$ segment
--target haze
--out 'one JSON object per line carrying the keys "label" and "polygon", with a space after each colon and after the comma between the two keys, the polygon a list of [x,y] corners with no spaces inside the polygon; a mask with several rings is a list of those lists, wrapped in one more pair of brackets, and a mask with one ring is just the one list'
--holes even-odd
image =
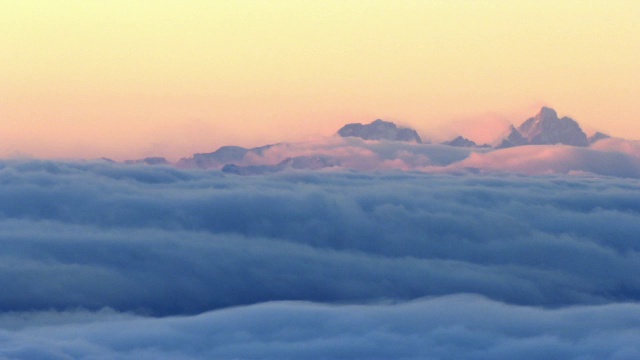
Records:
{"label": "haze", "polygon": [[636,98],[640,90],[640,22],[640,3],[633,1],[446,1],[399,2],[289,1],[140,1],[0,1],[0,157],[27,155],[42,158],[91,158],[105,156],[118,160],[148,156],[163,156],[174,159],[230,144],[254,146],[275,141],[289,141],[333,134],[342,124],[383,118],[416,128],[422,135],[443,134],[464,124],[484,128],[508,122],[519,123],[545,103],[578,120],[586,127],[633,139],[640,138]]}

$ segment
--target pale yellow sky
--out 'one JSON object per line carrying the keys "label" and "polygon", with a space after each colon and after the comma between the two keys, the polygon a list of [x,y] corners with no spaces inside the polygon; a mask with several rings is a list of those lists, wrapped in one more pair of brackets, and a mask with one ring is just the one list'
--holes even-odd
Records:
{"label": "pale yellow sky", "polygon": [[570,115],[586,127],[640,140],[640,112],[636,102],[640,89],[640,1],[279,1],[174,1],[162,0],[60,1],[0,0],[0,157],[25,154],[41,157],[107,157],[122,159],[159,155],[173,159],[231,144],[251,146],[332,134],[346,122],[368,122],[380,117],[415,127],[426,137],[451,124],[503,120],[518,124],[544,104],[555,107],[561,115]]}

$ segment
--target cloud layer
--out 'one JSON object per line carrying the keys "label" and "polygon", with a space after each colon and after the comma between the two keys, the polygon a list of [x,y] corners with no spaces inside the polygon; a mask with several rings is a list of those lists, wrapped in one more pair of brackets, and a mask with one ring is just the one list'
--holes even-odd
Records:
{"label": "cloud layer", "polygon": [[4,326],[0,326],[0,357],[8,358],[87,359],[327,359],[341,358],[354,359],[446,359],[455,358],[476,359],[511,359],[524,356],[528,359],[636,359],[640,354],[639,338],[640,304],[620,304],[575,307],[554,310],[508,305],[469,295],[457,295],[397,304],[329,306],[320,304],[293,302],[276,302],[209,312],[194,316],[183,316],[156,319],[117,313],[107,310],[94,314],[83,312],[12,314],[0,317]]}
{"label": "cloud layer", "polygon": [[[457,173],[470,171],[474,172],[495,173],[507,172],[531,175],[562,174],[590,174],[629,178],[640,178],[640,142],[620,139],[607,139],[596,142],[589,147],[578,147],[563,145],[531,145],[500,149],[476,148],[465,148],[434,144],[422,144],[393,141],[367,141],[352,137],[345,138],[331,137],[298,143],[284,143],[271,145],[252,151],[241,149],[246,155],[237,157],[211,156],[201,166],[220,169],[227,164],[247,167],[252,170],[261,169],[265,172],[264,166],[273,166],[291,158],[302,157],[321,157],[336,168],[370,171],[394,169],[392,170],[418,171],[432,173]],[[178,165],[183,167],[195,166],[192,159]],[[257,171],[244,171],[251,174]],[[199,154],[205,158],[207,154]],[[275,172],[276,166],[270,171]]]}
{"label": "cloud layer", "polygon": [[486,153],[473,153],[467,158],[452,165],[447,169],[460,169],[471,168],[480,170],[484,172],[514,172],[532,175],[586,173],[610,176],[640,178],[640,143],[615,139],[601,141],[595,144],[593,148],[585,148],[569,146],[550,145],[542,146],[526,146],[503,149]]}
{"label": "cloud layer", "polygon": [[334,358],[346,351],[350,358],[425,358],[447,358],[447,354],[466,354],[465,358],[505,358],[522,351],[540,357],[632,358],[637,355],[640,289],[640,242],[640,181],[633,179],[556,175],[529,177],[513,174],[455,175],[402,172],[300,171],[253,177],[229,176],[216,171],[185,171],[167,167],[129,166],[100,162],[7,161],[0,164],[0,329],[0,353],[9,358],[31,357],[60,358],[132,357],[231,358],[305,357],[315,349],[318,358]]}

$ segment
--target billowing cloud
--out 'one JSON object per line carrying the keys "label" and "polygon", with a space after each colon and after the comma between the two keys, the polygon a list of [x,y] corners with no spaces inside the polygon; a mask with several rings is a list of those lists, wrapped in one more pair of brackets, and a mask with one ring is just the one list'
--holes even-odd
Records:
{"label": "billowing cloud", "polygon": [[612,139],[596,143],[593,148],[585,148],[561,145],[538,145],[522,146],[504,149],[483,153],[473,153],[467,158],[444,169],[430,166],[430,171],[448,171],[456,169],[475,169],[485,172],[514,172],[531,175],[556,174],[594,174],[621,177],[640,178],[640,154],[639,147],[634,142]]}
{"label": "billowing cloud", "polygon": [[[248,151],[244,157],[212,160],[207,164],[213,168],[221,168],[228,163],[254,170],[246,173],[276,172],[285,168],[274,166],[288,159],[300,157],[321,158],[335,170],[350,169],[365,171],[388,170],[419,171],[431,173],[458,173],[467,171],[489,173],[509,172],[531,175],[560,174],[592,174],[619,177],[640,178],[640,142],[620,139],[607,139],[596,142],[590,147],[580,147],[561,145],[531,145],[500,149],[482,148],[466,148],[436,144],[422,144],[393,141],[366,141],[355,137],[342,138],[336,136],[298,143],[285,143],[270,145],[257,151]],[[311,160],[309,167],[324,167]]]}
{"label": "billowing cloud", "polygon": [[[341,168],[371,171],[371,170],[386,169],[413,170],[426,166],[443,166],[465,159],[471,153],[471,149],[458,148],[433,144],[423,144],[393,141],[367,141],[353,137],[344,138],[336,136],[317,138],[306,142],[294,143],[283,143],[271,145],[267,148],[258,152],[250,152],[239,161],[230,162],[241,166],[274,165],[288,158],[307,156],[320,156],[334,159]],[[216,165],[223,166],[223,162]]]}
{"label": "billowing cloud", "polygon": [[211,358],[265,358],[336,357],[345,351],[353,358],[444,358],[453,353],[465,358],[508,358],[522,352],[537,357],[586,358],[632,358],[637,356],[639,339],[640,261],[640,184],[637,179],[589,176],[456,173],[452,175],[414,172],[294,171],[267,176],[241,177],[214,171],[179,170],[169,167],[127,166],[103,162],[68,163],[32,160],[0,162],[0,332],[0,358],[114,358]]}
{"label": "billowing cloud", "polygon": [[590,146],[592,147],[590,148],[602,151],[617,152],[622,153],[635,159],[636,163],[640,163],[640,141],[627,140],[618,138],[609,138],[598,141]]}
{"label": "billowing cloud", "polygon": [[276,302],[209,312],[198,315],[163,318],[148,318],[104,310],[93,315],[82,312],[10,314],[0,317],[6,325],[0,326],[0,355],[5,358],[90,359],[330,359],[336,358],[359,359],[442,359],[457,358],[480,359],[510,359],[524,356],[529,359],[636,359],[640,354],[640,329],[640,304],[619,304],[574,307],[561,309],[544,309],[509,305],[470,295],[457,295],[396,304],[343,305],[337,306],[295,302]]}

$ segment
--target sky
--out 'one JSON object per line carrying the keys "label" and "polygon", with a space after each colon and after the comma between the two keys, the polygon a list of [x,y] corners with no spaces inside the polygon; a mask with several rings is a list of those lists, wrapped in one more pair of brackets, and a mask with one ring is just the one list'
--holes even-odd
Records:
{"label": "sky", "polygon": [[77,158],[107,157],[119,160],[161,155],[173,160],[232,144],[247,146],[333,135],[344,123],[369,122],[379,117],[416,128],[425,139],[432,134],[453,134],[454,129],[473,127],[482,129],[522,123],[543,105],[555,107],[559,114],[574,117],[587,131],[598,130],[617,136],[640,140],[640,110],[636,107],[640,84],[640,3],[636,1],[182,1],[159,0],[121,1],[72,1],[0,0],[0,157]]}

